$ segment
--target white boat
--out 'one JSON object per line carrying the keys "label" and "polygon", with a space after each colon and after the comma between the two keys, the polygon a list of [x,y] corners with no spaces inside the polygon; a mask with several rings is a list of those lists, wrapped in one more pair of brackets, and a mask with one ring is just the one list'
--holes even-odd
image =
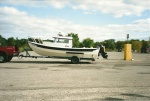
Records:
{"label": "white boat", "polygon": [[99,48],[72,48],[72,37],[56,36],[57,37],[52,37],[55,39],[51,42],[47,42],[43,41],[39,38],[28,38],[28,43],[31,49],[37,53],[38,54],[43,56],[47,56],[57,58],[63,58],[70,59],[72,63],[77,63],[81,60],[90,60],[95,61],[95,60],[98,56],[99,49],[101,48],[97,47]]}

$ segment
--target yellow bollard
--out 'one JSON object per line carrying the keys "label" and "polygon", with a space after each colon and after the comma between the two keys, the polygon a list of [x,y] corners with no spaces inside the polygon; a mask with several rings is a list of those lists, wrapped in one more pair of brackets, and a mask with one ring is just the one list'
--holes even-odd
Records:
{"label": "yellow bollard", "polygon": [[124,60],[132,60],[132,55],[131,48],[131,44],[125,44],[124,47]]}

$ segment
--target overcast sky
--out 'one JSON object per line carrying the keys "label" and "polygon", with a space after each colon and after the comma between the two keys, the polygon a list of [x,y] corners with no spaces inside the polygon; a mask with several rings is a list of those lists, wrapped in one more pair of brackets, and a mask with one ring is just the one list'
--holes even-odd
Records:
{"label": "overcast sky", "polygon": [[94,39],[94,41],[102,41],[107,39],[126,40],[126,35],[130,33],[130,39],[149,39],[150,35],[150,0],[0,0],[0,35],[6,38],[12,37],[25,38],[29,36],[35,37],[39,37],[43,39],[47,39],[57,35],[59,31],[65,35],[72,32],[78,34],[81,41],[86,38]]}

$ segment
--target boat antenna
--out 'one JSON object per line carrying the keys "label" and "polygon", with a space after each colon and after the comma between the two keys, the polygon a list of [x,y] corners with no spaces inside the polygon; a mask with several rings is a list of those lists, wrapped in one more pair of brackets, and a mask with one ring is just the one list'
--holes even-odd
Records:
{"label": "boat antenna", "polygon": [[64,35],[60,32],[59,31],[58,36],[62,36]]}

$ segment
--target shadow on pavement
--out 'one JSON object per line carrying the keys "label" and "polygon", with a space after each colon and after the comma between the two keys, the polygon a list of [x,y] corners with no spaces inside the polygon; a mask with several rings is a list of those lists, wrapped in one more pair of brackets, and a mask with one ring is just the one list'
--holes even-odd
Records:
{"label": "shadow on pavement", "polygon": [[[30,63],[43,64],[73,64],[69,61],[12,61],[9,63]],[[92,64],[92,62],[80,62],[77,64]]]}
{"label": "shadow on pavement", "polygon": [[118,98],[106,97],[106,98],[99,100],[102,101],[124,101],[124,99]]}
{"label": "shadow on pavement", "polygon": [[150,96],[148,96],[137,94],[125,93],[124,93],[120,95],[126,96],[135,97],[139,97],[146,98],[150,100]]}

